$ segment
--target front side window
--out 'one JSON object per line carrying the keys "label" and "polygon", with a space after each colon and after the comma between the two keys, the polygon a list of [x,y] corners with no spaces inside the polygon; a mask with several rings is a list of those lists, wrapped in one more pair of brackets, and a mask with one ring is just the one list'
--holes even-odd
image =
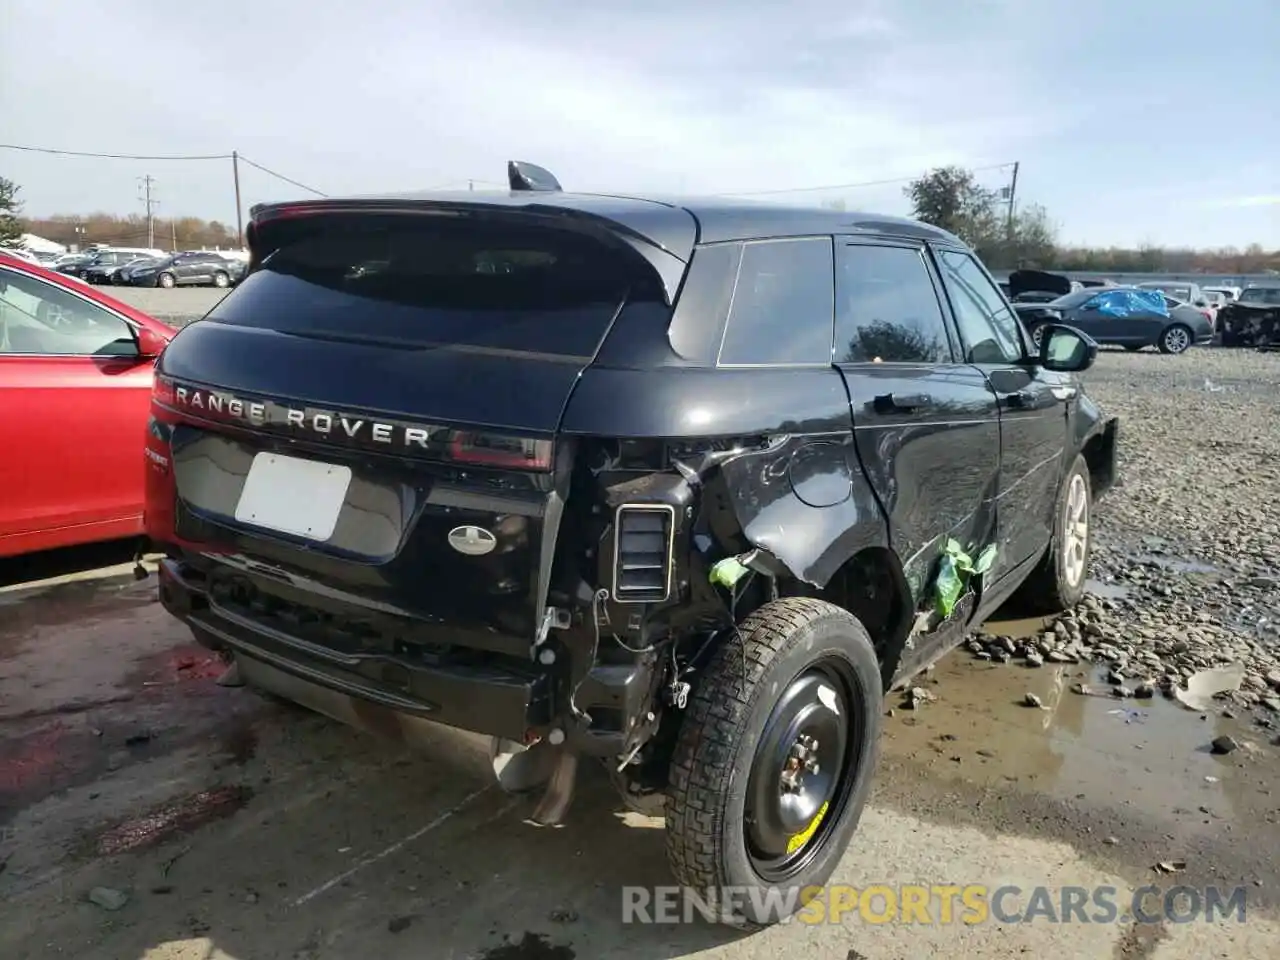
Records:
{"label": "front side window", "polygon": [[1017,318],[975,259],[969,253],[945,249],[937,251],[938,263],[964,345],[966,363],[995,364],[1016,362],[1023,357],[1025,350]]}
{"label": "front side window", "polygon": [[137,346],[133,330],[125,321],[101,307],[45,281],[19,273],[0,269],[0,355],[123,356],[137,355]]}
{"label": "front side window", "polygon": [[829,237],[750,242],[744,245],[718,362],[723,365],[756,364],[772,365],[830,363],[834,308],[832,243]]}
{"label": "front side window", "polygon": [[846,244],[839,249],[837,280],[836,360],[843,363],[881,362],[939,363],[952,361],[944,315],[927,265],[919,248]]}

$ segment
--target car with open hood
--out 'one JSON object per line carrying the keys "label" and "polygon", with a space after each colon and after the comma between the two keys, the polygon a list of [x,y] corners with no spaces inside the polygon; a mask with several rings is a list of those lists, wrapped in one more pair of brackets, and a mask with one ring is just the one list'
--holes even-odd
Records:
{"label": "car with open hood", "polygon": [[754,928],[795,912],[800,890],[827,881],[855,831],[870,789],[886,690],[934,662],[1015,593],[1034,609],[1064,610],[1082,599],[1089,565],[1093,504],[1114,482],[1118,422],[1093,403],[1077,377],[1096,358],[1096,343],[1065,325],[1044,332],[1036,350],[978,256],[950,233],[910,219],[717,199],[609,196],[566,192],[546,169],[512,161],[508,191],[404,194],[257,205],[250,213],[250,273],[203,318],[180,331],[160,358],[146,446],[148,539],[160,552],[160,602],[229,663],[221,683],[264,689],[345,722],[417,744],[439,723],[486,736],[502,788],[543,791],[534,820],[561,823],[582,761],[603,764],[627,806],[666,815],[668,860],[683,885],[711,895],[745,894],[723,921]]}
{"label": "car with open hood", "polygon": [[1263,283],[1250,285],[1241,291],[1237,299],[1221,308],[1218,315],[1218,323],[1222,346],[1280,347],[1280,279],[1270,284]]}

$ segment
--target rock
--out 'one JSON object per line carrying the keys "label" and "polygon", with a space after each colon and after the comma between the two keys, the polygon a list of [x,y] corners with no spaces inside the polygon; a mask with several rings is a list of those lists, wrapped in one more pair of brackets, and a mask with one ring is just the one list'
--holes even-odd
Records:
{"label": "rock", "polygon": [[1264,698],[1260,698],[1259,702],[1266,707],[1274,712],[1280,713],[1280,698],[1276,697],[1268,697]]}
{"label": "rock", "polygon": [[991,650],[990,655],[992,661],[1000,663],[1007,663],[1011,658],[1011,654],[1002,648],[995,648]]}
{"label": "rock", "polygon": [[1212,741],[1211,748],[1212,753],[1220,755],[1225,755],[1230,753],[1237,749],[1239,745],[1237,741],[1231,737],[1223,735],[1216,738]]}
{"label": "rock", "polygon": [[922,687],[912,687],[907,692],[903,705],[906,709],[919,709],[920,706],[928,702],[936,701],[937,697],[933,693]]}
{"label": "rock", "polygon": [[1109,672],[1107,678],[1107,682],[1113,685],[1123,685],[1127,680],[1119,670],[1114,669]]}
{"label": "rock", "polygon": [[1249,579],[1249,586],[1257,588],[1270,589],[1274,588],[1280,585],[1280,581],[1273,577],[1265,576],[1256,576]]}
{"label": "rock", "polygon": [[1135,695],[1135,691],[1127,686],[1121,685],[1117,685],[1112,688],[1112,695],[1118,698],[1130,698]]}
{"label": "rock", "polygon": [[400,916],[389,920],[387,926],[388,931],[393,934],[398,934],[409,928],[415,918],[411,916]]}
{"label": "rock", "polygon": [[1046,660],[1056,663],[1073,663],[1078,662],[1078,658],[1069,653],[1059,650],[1051,650],[1044,654]]}
{"label": "rock", "polygon": [[1109,836],[1104,839],[1104,843],[1108,845],[1117,845],[1119,842],[1118,838],[1113,836]]}
{"label": "rock", "polygon": [[974,640],[968,642],[967,647],[971,653],[978,655],[986,651],[981,642]]}
{"label": "rock", "polygon": [[88,895],[89,901],[107,911],[118,911],[126,905],[129,899],[128,894],[116,889],[105,887],[93,887]]}
{"label": "rock", "polygon": [[1263,679],[1265,683],[1273,689],[1280,691],[1280,670],[1274,670],[1267,673]]}
{"label": "rock", "polygon": [[1034,693],[1029,692],[1025,694],[1022,702],[1024,706],[1040,709],[1044,709],[1043,701]]}
{"label": "rock", "polygon": [[549,918],[552,922],[559,923],[572,923],[577,921],[579,917],[578,913],[570,908],[550,910]]}
{"label": "rock", "polygon": [[1032,667],[1041,667],[1045,661],[1042,655],[1033,651],[1029,651],[1026,655],[1025,659],[1027,664]]}
{"label": "rock", "polygon": [[1149,682],[1145,682],[1138,685],[1134,690],[1134,696],[1139,699],[1150,699],[1154,697],[1155,693],[1155,688],[1153,684]]}
{"label": "rock", "polygon": [[1084,683],[1077,682],[1071,686],[1072,692],[1081,695],[1093,695],[1096,691],[1088,685]]}

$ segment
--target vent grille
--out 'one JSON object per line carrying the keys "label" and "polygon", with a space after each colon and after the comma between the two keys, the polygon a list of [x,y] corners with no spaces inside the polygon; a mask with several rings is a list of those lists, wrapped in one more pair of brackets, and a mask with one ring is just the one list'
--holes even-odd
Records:
{"label": "vent grille", "polygon": [[615,527],[614,599],[619,602],[649,603],[665,601],[669,597],[672,560],[672,541],[674,526],[674,509],[668,505],[624,505],[617,509]]}

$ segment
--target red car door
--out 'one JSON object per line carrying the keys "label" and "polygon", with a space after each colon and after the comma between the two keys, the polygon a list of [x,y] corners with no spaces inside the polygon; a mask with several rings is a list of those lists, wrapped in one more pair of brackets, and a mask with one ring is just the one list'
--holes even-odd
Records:
{"label": "red car door", "polygon": [[140,533],[144,474],[143,456],[153,360],[143,356],[136,330],[126,319],[88,298],[38,276],[0,267],[0,556]]}

